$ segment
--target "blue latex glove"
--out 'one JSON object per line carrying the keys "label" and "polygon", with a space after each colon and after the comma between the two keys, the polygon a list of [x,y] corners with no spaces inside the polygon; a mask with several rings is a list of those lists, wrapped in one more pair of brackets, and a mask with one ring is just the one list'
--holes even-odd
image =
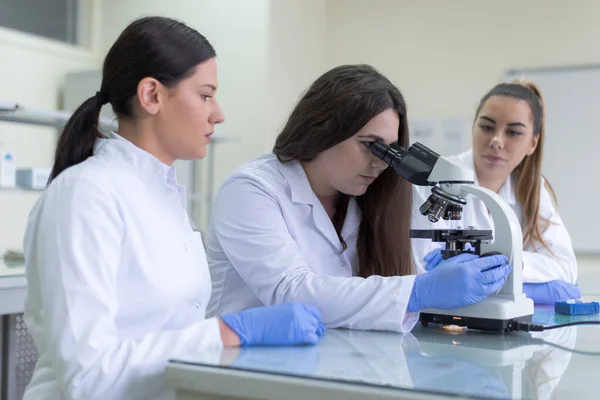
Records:
{"label": "blue latex glove", "polygon": [[556,280],[544,283],[523,283],[523,292],[537,304],[549,304],[553,305],[556,302],[574,299],[578,299],[582,296],[580,290],[577,286],[562,280]]}
{"label": "blue latex glove", "polygon": [[325,332],[325,328],[321,321],[321,314],[315,306],[309,306],[294,302],[289,302],[272,306],[252,308],[237,313],[222,315],[221,319],[227,325],[239,336],[242,346],[259,345],[279,345],[312,344],[317,343]]}
{"label": "blue latex glove", "polygon": [[476,255],[468,253],[463,253],[445,261],[442,268],[436,268],[428,272],[418,275],[415,279],[409,303],[407,308],[409,312],[415,312],[425,308],[452,309],[469,305],[479,302],[490,294],[500,290],[513,268],[507,263],[507,257],[503,255],[496,255],[480,258]]}
{"label": "blue latex glove", "polygon": [[[436,267],[447,260],[443,260],[441,251],[446,247],[444,246],[434,250],[429,253],[423,258],[426,263],[425,270],[429,271]],[[466,243],[465,248],[467,250],[474,250],[473,246],[469,243]]]}
{"label": "blue latex glove", "polygon": [[429,271],[436,267],[439,263],[443,261],[441,251],[443,250],[443,246],[432,251],[425,256],[423,260],[427,263],[425,267],[425,271]]}

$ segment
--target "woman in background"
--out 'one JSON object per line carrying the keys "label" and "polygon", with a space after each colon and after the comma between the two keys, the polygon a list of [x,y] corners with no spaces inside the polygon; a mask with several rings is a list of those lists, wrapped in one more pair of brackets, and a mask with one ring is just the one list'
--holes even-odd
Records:
{"label": "woman in background", "polygon": [[[475,169],[476,183],[499,194],[514,210],[522,226],[524,243],[523,262],[524,292],[537,303],[552,304],[556,301],[579,298],[580,294],[577,285],[577,264],[569,235],[557,211],[556,199],[550,183],[542,176],[543,147],[545,138],[545,127],[544,102],[539,88],[531,82],[518,81],[510,83],[502,83],[495,86],[480,100],[473,126],[472,137],[472,149],[451,158]],[[447,225],[474,226],[478,229],[492,229],[492,221],[487,209],[481,200],[470,195],[461,220]],[[442,261],[440,249],[430,250],[436,245],[425,240],[413,240],[413,248],[417,260],[424,260],[426,270],[432,270]],[[412,223],[415,229],[431,229],[432,225],[416,212]],[[428,188],[415,187],[415,203],[422,204],[428,194]],[[443,221],[434,226],[439,229]]]}

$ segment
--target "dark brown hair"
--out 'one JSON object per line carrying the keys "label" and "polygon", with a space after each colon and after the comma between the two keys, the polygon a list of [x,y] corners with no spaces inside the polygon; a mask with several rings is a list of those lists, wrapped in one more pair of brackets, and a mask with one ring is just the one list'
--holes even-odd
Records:
{"label": "dark brown hair", "polygon": [[[540,89],[532,82],[518,80],[510,83],[498,84],[487,93],[481,100],[477,109],[476,118],[487,100],[493,96],[503,96],[526,101],[529,105],[534,119],[534,136],[539,136],[536,150],[530,155],[525,157],[516,169],[518,175],[516,189],[516,197],[523,210],[523,220],[522,227],[524,243],[535,249],[537,243],[551,251],[547,243],[543,240],[542,231],[551,222],[539,215],[541,183],[542,175],[543,150],[545,135],[545,104]],[[553,189],[548,181],[544,178],[545,185],[556,204],[556,197]]]}
{"label": "dark brown hair", "polygon": [[95,141],[103,136],[98,129],[99,115],[103,104],[110,103],[116,116],[120,118],[132,117],[134,99],[139,82],[146,77],[153,77],[168,87],[174,87],[182,80],[192,75],[197,65],[215,56],[215,51],[205,37],[195,30],[178,21],[163,17],[144,17],[133,22],[124,30],[109,51],[104,61],[101,88],[96,94],[87,100],[73,113],[59,137],[50,182],[64,170],[83,161],[92,155]]}
{"label": "dark brown hair", "polygon": [[[393,109],[398,113],[400,121],[398,136],[398,144],[407,148],[409,141],[405,102],[401,93],[388,79],[369,65],[343,65],[330,70],[317,79],[298,102],[282,131],[277,138],[273,151],[281,162],[296,160],[302,162],[312,161],[318,154],[353,136],[375,116],[388,109]],[[387,168],[369,187],[364,195],[356,198],[362,217],[359,229],[357,248],[360,268],[359,275],[365,277],[375,275],[388,276],[414,274],[410,237],[412,198],[411,184],[397,176],[391,168]],[[348,196],[341,194],[333,221],[344,249],[346,245],[340,233],[347,212]]]}

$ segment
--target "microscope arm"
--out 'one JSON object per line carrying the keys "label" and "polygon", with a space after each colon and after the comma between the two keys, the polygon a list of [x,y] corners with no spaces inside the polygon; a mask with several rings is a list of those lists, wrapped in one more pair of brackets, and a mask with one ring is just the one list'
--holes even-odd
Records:
{"label": "microscope arm", "polygon": [[510,330],[512,322],[517,319],[530,321],[534,312],[534,305],[532,300],[526,297],[522,290],[522,234],[519,222],[512,208],[494,192],[473,184],[474,171],[464,165],[440,156],[423,145],[415,143],[407,150],[395,145],[388,146],[381,142],[376,142],[368,146],[373,154],[390,165],[398,175],[415,185],[432,186],[432,193],[419,209],[420,213],[435,223],[440,217],[446,220],[462,220],[463,207],[467,204],[466,195],[471,194],[481,199],[488,209],[492,217],[495,231],[493,244],[481,241],[481,253],[496,251],[506,255],[513,268],[502,288],[497,292],[472,305],[451,310],[441,309],[429,309],[421,310],[420,320],[424,326],[431,323],[459,325],[471,328],[503,332]]}
{"label": "microscope arm", "polygon": [[501,294],[518,294],[522,293],[522,248],[523,238],[520,224],[516,215],[510,205],[503,200],[498,194],[484,187],[473,185],[458,185],[463,197],[469,193],[482,200],[489,211],[493,221],[495,234],[493,243],[481,243],[481,250],[482,254],[487,252],[496,251],[509,256],[509,262],[513,267],[513,272],[509,275],[505,284],[499,292]]}
{"label": "microscope arm", "polygon": [[371,152],[391,166],[398,175],[415,185],[424,186],[432,186],[432,196],[420,207],[420,212],[428,217],[435,224],[443,214],[444,219],[460,220],[462,216],[462,207],[467,204],[465,197],[470,194],[482,200],[491,214],[495,231],[493,243],[481,243],[481,254],[495,251],[504,254],[508,257],[513,270],[499,294],[510,296],[522,294],[522,234],[520,224],[512,208],[495,192],[474,184],[475,171],[461,163],[453,161],[436,153],[420,143],[415,143],[406,150],[396,144],[390,146],[379,141],[369,144]]}

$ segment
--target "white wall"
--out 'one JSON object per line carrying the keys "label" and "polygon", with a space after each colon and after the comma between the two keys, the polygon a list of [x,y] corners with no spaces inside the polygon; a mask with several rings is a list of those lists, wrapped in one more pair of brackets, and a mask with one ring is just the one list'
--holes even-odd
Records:
{"label": "white wall", "polygon": [[[593,0],[576,0],[568,2],[557,0],[504,1],[456,0],[452,1],[436,0],[421,1],[397,0],[329,0],[327,11],[328,65],[363,62],[373,64],[399,86],[406,97],[410,119],[423,118],[459,117],[464,121],[464,136],[453,153],[466,149],[470,144],[471,124],[478,101],[491,87],[502,80],[506,68],[600,64],[600,26],[597,19],[600,14],[600,2]],[[443,149],[442,154],[448,153],[438,130],[434,142]],[[587,176],[576,168],[570,171],[572,176]],[[576,236],[589,235],[589,231],[578,231]],[[578,224],[572,223],[566,228],[576,229]],[[595,159],[588,159],[588,164],[597,163]],[[588,181],[581,181],[580,185],[587,185]]]}
{"label": "white wall", "polygon": [[268,112],[269,134],[265,138],[265,149],[269,152],[272,148],[276,137],[287,120],[291,111],[303,93],[315,79],[325,72],[326,64],[327,44],[326,39],[327,9],[325,0],[272,0],[270,8],[270,24],[268,54],[268,79],[269,101]]}
{"label": "white wall", "polygon": [[480,97],[490,88],[502,79],[503,71],[510,67],[544,66],[600,63],[600,26],[598,22],[600,3],[594,0],[530,0],[526,1],[434,0],[421,1],[403,0],[327,0],[328,55],[327,60],[329,66],[345,63],[367,62],[377,67],[399,86],[406,98],[409,109],[409,117],[460,117],[470,123]]}
{"label": "white wall", "polygon": [[[82,49],[12,30],[0,28],[0,101],[17,102],[29,107],[49,109],[60,109],[60,93],[65,74],[69,71],[81,68],[91,68],[97,66],[98,60],[92,48]],[[17,167],[52,167],[56,137],[56,131],[52,129],[4,122],[0,122],[0,147],[14,153]],[[0,189],[0,252],[5,248],[21,248],[26,221],[31,208],[39,196],[39,192],[27,192],[15,190]],[[88,34],[88,44],[93,45]],[[94,6],[91,1],[86,7]]]}
{"label": "white wall", "polygon": [[[399,85],[408,101],[410,117],[460,117],[469,123],[480,95],[501,79],[504,69],[511,67],[599,63],[600,55],[595,49],[600,37],[600,28],[594,18],[600,11],[600,4],[592,0],[575,0],[567,4],[560,0],[543,0],[492,2],[469,0],[415,2],[407,0],[208,0],[173,0],[166,3],[161,0],[86,0],[87,8],[95,6],[93,32],[85,37],[93,49],[86,52],[0,29],[0,50],[4,56],[0,68],[1,100],[20,100],[27,105],[51,108],[59,106],[59,93],[66,71],[98,68],[107,50],[125,26],[134,19],[143,15],[164,15],[181,19],[207,36],[217,50],[220,75],[219,99],[226,113],[227,121],[217,129],[217,135],[240,137],[240,142],[217,145],[216,187],[234,167],[271,149],[276,135],[300,95],[316,77],[329,68],[344,63],[366,62],[374,65]],[[0,139],[16,152],[18,165],[50,165],[55,138],[42,129],[2,124],[3,134]],[[2,192],[0,196],[0,207],[17,211],[7,216],[0,215],[7,229],[0,230],[0,246],[19,244],[22,228],[17,222],[34,201],[35,196]],[[35,144],[18,142],[35,136]]]}

